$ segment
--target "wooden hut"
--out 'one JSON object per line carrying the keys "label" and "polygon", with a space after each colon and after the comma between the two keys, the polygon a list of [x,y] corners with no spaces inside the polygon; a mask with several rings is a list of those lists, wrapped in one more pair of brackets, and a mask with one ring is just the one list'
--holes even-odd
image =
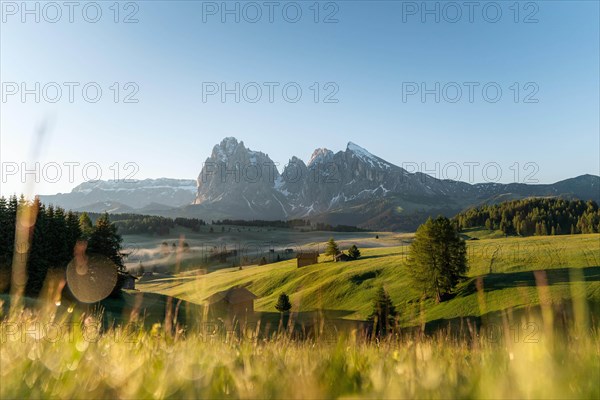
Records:
{"label": "wooden hut", "polygon": [[209,306],[209,312],[215,316],[227,316],[231,318],[235,317],[239,318],[250,315],[254,313],[254,300],[258,297],[244,287],[233,287],[224,291],[218,292],[207,298],[206,302]]}
{"label": "wooden hut", "polygon": [[319,253],[315,251],[316,252],[299,252],[296,257],[297,259],[297,266],[298,268],[303,267],[309,265],[317,264],[318,263],[318,259]]}

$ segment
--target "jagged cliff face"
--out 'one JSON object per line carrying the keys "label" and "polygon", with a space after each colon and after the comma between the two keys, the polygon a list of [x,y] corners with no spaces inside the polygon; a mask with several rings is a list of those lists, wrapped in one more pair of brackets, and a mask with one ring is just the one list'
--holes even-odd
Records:
{"label": "jagged cliff face", "polygon": [[594,184],[597,192],[599,177],[581,177],[576,180],[586,180],[586,184],[560,182],[553,185],[495,184],[491,183],[472,185],[468,183],[437,179],[421,173],[411,173],[376,156],[354,143],[348,143],[346,150],[335,153],[325,148],[316,149],[307,164],[297,157],[292,157],[280,174],[271,159],[266,154],[248,149],[234,138],[227,138],[215,146],[211,155],[206,161],[198,178],[198,190],[195,204],[200,206],[197,213],[219,217],[249,219],[253,218],[264,219],[313,218],[339,224],[353,224],[375,228],[412,228],[427,215],[452,214],[470,205],[493,201],[496,197],[510,195],[512,199],[536,195],[562,195],[594,198]]}
{"label": "jagged cliff face", "polygon": [[280,174],[272,161],[266,154],[248,149],[234,138],[227,138],[215,146],[210,157],[206,159],[198,179],[198,193],[194,203],[208,208],[214,207],[240,217],[265,216],[287,218],[312,216],[353,203],[368,201],[386,196],[388,192],[400,190],[402,185],[411,187],[409,180],[414,179],[406,171],[379,158],[353,143],[349,143],[346,150],[335,153],[327,149],[316,149],[307,165],[295,156],[291,159]]}
{"label": "jagged cliff face", "polygon": [[282,218],[286,215],[285,205],[280,203],[280,194],[275,188],[275,183],[280,179],[280,175],[274,163],[266,154],[248,149],[242,141],[238,142],[235,138],[229,137],[214,147],[211,156],[206,159],[197,180],[197,194],[194,204],[199,205],[206,209],[213,209],[236,218]]}

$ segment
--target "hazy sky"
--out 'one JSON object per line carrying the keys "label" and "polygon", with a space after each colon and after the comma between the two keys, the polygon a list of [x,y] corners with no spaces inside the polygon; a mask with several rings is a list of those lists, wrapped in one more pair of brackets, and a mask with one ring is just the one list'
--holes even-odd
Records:
{"label": "hazy sky", "polygon": [[[0,78],[2,82],[0,155],[3,169],[0,192],[4,195],[23,191],[21,168],[35,169],[33,157],[36,127],[48,125],[38,157],[40,182],[34,190],[44,194],[69,191],[77,183],[96,177],[99,165],[102,179],[113,178],[118,168],[121,179],[129,172],[136,178],[196,178],[213,146],[226,136],[235,136],[253,150],[261,150],[283,166],[293,154],[307,161],[317,146],[342,151],[350,140],[394,164],[416,163],[438,177],[456,177],[455,163],[462,166],[460,180],[484,181],[496,178],[483,175],[483,166],[494,162],[502,171],[501,182],[525,181],[547,183],[587,173],[599,174],[599,15],[598,1],[513,2],[475,2],[472,10],[462,2],[341,1],[337,2],[237,2],[151,1],[120,3],[118,11],[111,2],[80,3],[71,10],[61,3],[26,3],[33,14],[24,13],[21,2],[2,2]],[[222,102],[221,83],[229,90]],[[433,13],[422,13],[424,3]],[[222,13],[225,5],[234,13]],[[475,176],[468,179],[469,165]]]}

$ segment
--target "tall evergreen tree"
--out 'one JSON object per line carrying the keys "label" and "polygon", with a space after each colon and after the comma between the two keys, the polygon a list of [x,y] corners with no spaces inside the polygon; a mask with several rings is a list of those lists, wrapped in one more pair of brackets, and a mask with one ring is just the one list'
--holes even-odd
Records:
{"label": "tall evergreen tree", "polygon": [[326,245],[326,248],[325,255],[329,255],[332,256],[332,260],[335,260],[335,256],[340,253],[338,244],[335,241],[333,237],[331,237],[328,241]]}
{"label": "tall evergreen tree", "polygon": [[397,312],[393,303],[390,297],[383,287],[380,287],[374,299],[373,310],[367,320],[369,323],[369,328],[374,336],[381,337],[386,335],[392,332],[396,325]]}
{"label": "tall evergreen tree", "polygon": [[73,248],[76,242],[82,238],[82,233],[78,216],[74,212],[69,211],[66,217],[66,223],[68,234],[68,241],[70,245],[69,251],[71,256],[73,256]]}
{"label": "tall evergreen tree", "polygon": [[93,225],[91,219],[88,214],[89,213],[84,212],[80,214],[79,221],[80,228],[82,237],[86,239],[88,239],[92,233],[93,229]]}
{"label": "tall evergreen tree", "polygon": [[10,231],[9,227],[10,221],[8,206],[8,203],[5,197],[0,197],[0,268],[6,268],[10,263],[9,255],[12,254],[11,248],[12,242],[14,238],[10,236]]}
{"label": "tall evergreen tree", "polygon": [[110,259],[117,267],[119,271],[124,271],[125,268],[121,252],[122,248],[121,244],[122,240],[121,236],[117,233],[117,229],[115,225],[111,223],[107,213],[106,213],[98,218],[89,238],[87,248],[88,252],[102,255]]}
{"label": "tall evergreen tree", "polygon": [[70,247],[68,231],[66,221],[66,216],[61,208],[54,208],[51,206],[48,207],[47,224],[47,230],[49,235],[46,240],[50,249],[50,253],[48,256],[49,268],[61,268],[66,267],[65,261],[71,260],[72,250]]}
{"label": "tall evergreen tree", "polygon": [[292,307],[289,297],[286,293],[282,293],[279,297],[275,307],[279,312],[284,313],[289,311]]}
{"label": "tall evergreen tree", "polygon": [[[52,258],[52,251],[51,244],[49,240],[51,234],[50,229],[49,219],[54,217],[54,212],[53,208],[47,209],[37,199],[30,205],[37,214],[36,222],[32,230],[31,241],[27,259],[27,280],[25,288],[25,294],[29,296],[36,296],[42,289]],[[23,204],[18,207],[25,207]]]}
{"label": "tall evergreen tree", "polygon": [[430,218],[417,229],[414,240],[409,249],[408,270],[413,286],[428,296],[434,296],[437,302],[441,301],[443,295],[449,293],[464,276],[467,271],[466,246],[449,219],[440,216],[434,220]]}

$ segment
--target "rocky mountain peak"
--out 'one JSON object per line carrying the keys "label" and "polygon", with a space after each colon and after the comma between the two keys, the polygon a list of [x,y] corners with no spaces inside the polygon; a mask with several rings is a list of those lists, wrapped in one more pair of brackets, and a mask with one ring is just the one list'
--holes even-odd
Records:
{"label": "rocky mountain peak", "polygon": [[373,167],[384,169],[388,169],[392,167],[392,165],[386,161],[374,155],[362,147],[350,141],[347,145],[346,153],[357,157],[357,158]]}
{"label": "rocky mountain peak", "polygon": [[238,151],[242,151],[246,149],[245,148],[243,141],[238,142],[238,140],[234,137],[226,137],[218,144],[214,146],[211,158],[215,161],[225,162],[231,157]]}
{"label": "rocky mountain peak", "polygon": [[330,161],[333,157],[334,153],[330,150],[326,148],[317,148],[312,154],[312,155],[307,165],[309,167],[314,164],[319,163]]}

